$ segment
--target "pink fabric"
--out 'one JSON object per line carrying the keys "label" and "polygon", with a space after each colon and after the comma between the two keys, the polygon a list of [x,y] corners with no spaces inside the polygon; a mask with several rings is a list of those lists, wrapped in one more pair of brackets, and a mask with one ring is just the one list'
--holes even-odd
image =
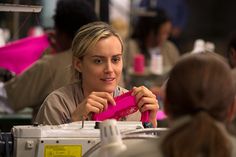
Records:
{"label": "pink fabric", "polygon": [[0,47],[0,67],[2,67],[16,73],[16,74],[20,74],[40,57],[45,49],[49,46],[49,42],[46,35],[41,35],[43,36],[33,37],[29,37],[12,42],[3,47]]}
{"label": "pink fabric", "polygon": [[[118,120],[122,117],[124,117],[137,111],[138,110],[138,106],[136,104],[135,96],[133,96],[131,95],[132,91],[127,92],[115,98],[116,104],[114,107],[112,104],[108,104],[108,108],[106,111],[96,114],[93,115],[92,119],[96,121],[102,121],[108,119],[114,118],[114,119]],[[143,112],[145,113],[142,113],[141,121],[143,122],[147,122],[149,117],[148,114],[148,112]]]}

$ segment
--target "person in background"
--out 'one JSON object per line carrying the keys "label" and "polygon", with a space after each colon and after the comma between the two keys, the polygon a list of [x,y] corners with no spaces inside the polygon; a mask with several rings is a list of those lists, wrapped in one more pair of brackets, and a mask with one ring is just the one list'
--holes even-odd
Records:
{"label": "person in background", "polygon": [[[164,107],[165,112],[168,116],[170,128],[165,135],[161,137],[158,141],[142,143],[142,148],[135,144],[135,148],[130,147],[127,152],[121,155],[123,157],[140,156],[155,157],[153,156],[164,157],[197,157],[201,156],[228,157],[232,157],[236,155],[236,138],[227,131],[226,127],[234,117],[235,113],[235,85],[234,87],[230,68],[222,56],[212,53],[206,53],[192,54],[185,55],[174,67],[170,73],[168,81],[166,85],[166,94]],[[142,149],[137,150],[137,147]]]}
{"label": "person in background", "polygon": [[[72,44],[73,59],[72,64],[74,78],[78,80],[78,82],[65,86],[49,94],[42,105],[37,115],[35,122],[42,124],[47,124],[54,125],[77,121],[87,120],[91,120],[92,114],[104,111],[108,108],[108,102],[115,105],[114,97],[118,96],[128,91],[118,85],[122,74],[123,64],[122,56],[123,54],[123,44],[121,38],[111,26],[103,22],[94,22],[81,27],[81,28],[75,37]],[[136,101],[140,111],[138,111],[126,117],[121,117],[121,120],[140,120],[140,113],[145,111],[150,110],[149,119],[153,126],[157,127],[156,116],[158,108],[158,103],[155,95],[144,86],[132,88],[132,94],[136,97]]]}
{"label": "person in background", "polygon": [[9,81],[4,83],[0,83],[0,104],[4,103],[6,107],[10,108],[11,110],[16,111],[20,110],[26,107],[31,107],[35,109],[34,115],[36,114],[38,109],[45,99],[49,93],[58,88],[71,82],[71,78],[70,67],[72,58],[72,54],[70,49],[73,38],[80,27],[90,22],[97,21],[96,15],[92,7],[86,0],[59,0],[57,3],[54,19],[55,35],[55,43],[50,45],[56,50],[56,54],[49,53],[45,55],[40,59],[21,75],[15,77]]}
{"label": "person in background", "polygon": [[158,49],[160,49],[160,52],[163,57],[163,61],[164,73],[169,72],[169,71],[179,58],[179,52],[178,50],[173,43],[168,40],[168,39],[172,25],[170,19],[168,18],[163,10],[158,10],[155,16],[140,16],[135,26],[134,25],[134,30],[129,43],[128,48],[126,55],[127,55],[126,60],[125,60],[128,67],[131,67],[133,64],[133,60],[136,53],[140,53],[144,55],[147,65],[147,67],[150,62],[151,54],[151,50]]}
{"label": "person in background", "polygon": [[173,26],[170,35],[170,40],[175,43],[178,47],[180,46],[179,44],[181,35],[187,24],[189,12],[189,9],[186,0],[141,0],[140,5],[140,7],[143,7],[147,9],[152,8],[159,9],[163,9],[167,14],[170,18]]}
{"label": "person in background", "polygon": [[[134,65],[134,59],[137,54],[142,54],[145,58],[145,63],[146,69],[150,69],[152,57],[156,54],[160,55],[162,59],[161,71],[162,71],[160,75],[166,76],[168,73],[175,64],[179,58],[180,54],[178,49],[172,42],[168,40],[170,33],[172,25],[170,20],[163,10],[149,10],[155,12],[155,16],[140,16],[135,26],[134,25],[134,30],[130,40],[127,45],[127,53],[125,53],[125,66],[128,70],[126,76],[128,77],[133,74],[130,71]],[[149,87],[153,89],[151,90],[156,94],[158,94],[159,87],[162,83],[157,83],[152,81],[150,84],[154,84]],[[160,67],[156,67],[155,70]]]}

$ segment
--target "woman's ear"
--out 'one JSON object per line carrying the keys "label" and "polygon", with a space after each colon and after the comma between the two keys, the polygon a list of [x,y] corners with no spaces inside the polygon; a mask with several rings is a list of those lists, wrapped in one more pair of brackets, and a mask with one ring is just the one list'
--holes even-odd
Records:
{"label": "woman's ear", "polygon": [[83,71],[81,69],[82,64],[81,66],[81,59],[75,58],[74,57],[73,64],[74,68],[79,72]]}

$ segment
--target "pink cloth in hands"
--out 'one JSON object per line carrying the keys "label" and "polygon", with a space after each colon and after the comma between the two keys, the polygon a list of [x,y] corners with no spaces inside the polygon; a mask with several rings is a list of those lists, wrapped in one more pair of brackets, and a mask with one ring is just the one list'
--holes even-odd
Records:
{"label": "pink cloth in hands", "polygon": [[[116,105],[114,107],[112,104],[108,104],[108,109],[105,111],[97,114],[93,114],[92,119],[96,121],[102,121],[108,119],[113,119],[111,118],[118,120],[123,117],[128,116],[128,115],[133,113],[137,111],[138,110],[138,106],[136,104],[135,96],[133,96],[131,95],[132,91],[127,92],[115,98]],[[148,122],[149,117],[149,113],[150,112],[146,111],[142,113],[141,121],[144,122]]]}

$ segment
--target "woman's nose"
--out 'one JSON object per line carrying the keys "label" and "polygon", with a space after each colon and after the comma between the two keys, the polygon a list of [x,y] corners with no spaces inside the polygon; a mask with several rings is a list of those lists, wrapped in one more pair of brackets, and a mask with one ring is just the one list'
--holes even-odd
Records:
{"label": "woman's nose", "polygon": [[112,72],[113,70],[113,64],[111,62],[107,62],[105,66],[105,72]]}

